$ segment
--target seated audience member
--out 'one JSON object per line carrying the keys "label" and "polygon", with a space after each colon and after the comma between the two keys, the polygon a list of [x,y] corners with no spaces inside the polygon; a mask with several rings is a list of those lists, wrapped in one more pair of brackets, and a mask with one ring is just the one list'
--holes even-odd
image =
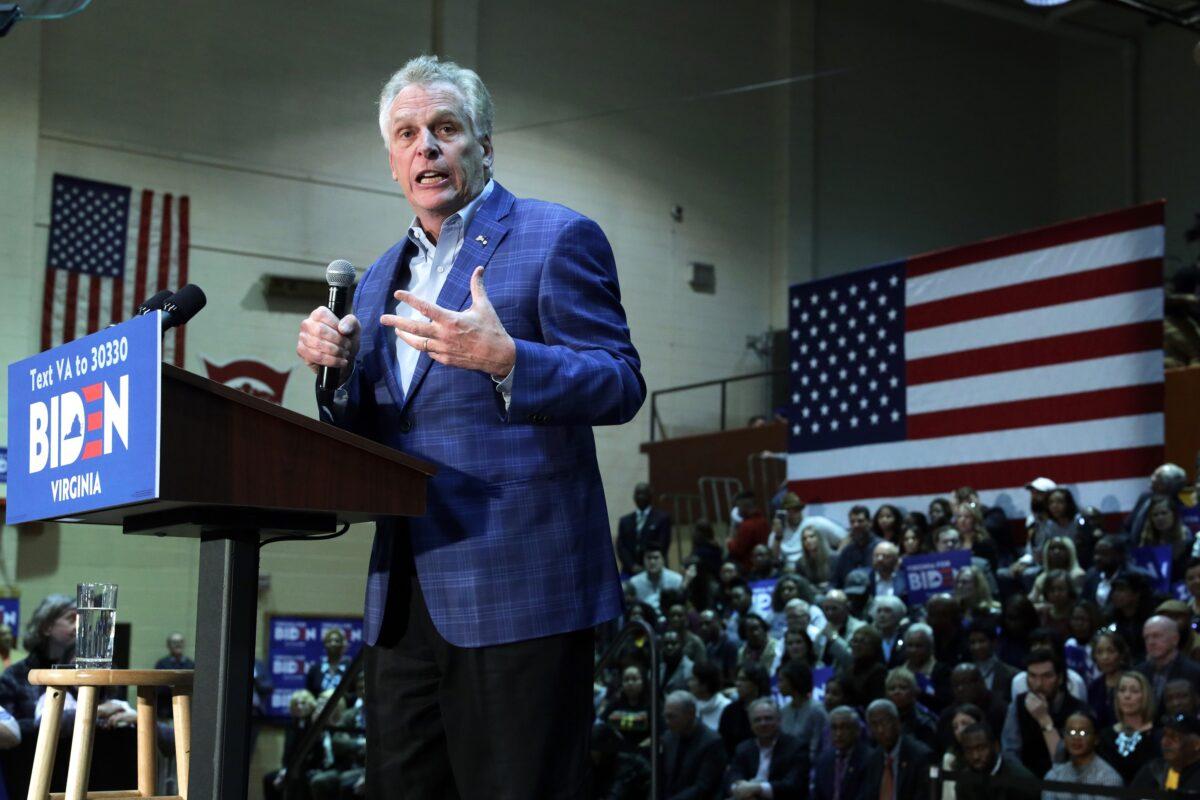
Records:
{"label": "seated audience member", "polygon": [[1040,603],[1035,600],[1035,607],[1039,612],[1041,627],[1054,629],[1064,641],[1070,634],[1070,619],[1075,603],[1078,598],[1074,585],[1066,571],[1055,569],[1046,573],[1042,588],[1042,598]]}
{"label": "seated audience member", "polygon": [[[1116,787],[1124,785],[1124,781],[1115,769],[1096,753],[1098,739],[1095,718],[1086,710],[1079,710],[1067,717],[1064,732],[1067,760],[1052,766],[1045,776],[1045,780],[1084,784],[1094,786]],[[1043,795],[1043,800],[1101,800],[1096,795],[1047,791]]]}
{"label": "seated audience member", "polygon": [[835,556],[828,543],[817,528],[806,525],[801,534],[801,552],[793,563],[796,574],[804,577],[821,592],[829,589],[833,573]]}
{"label": "seated audience member", "polygon": [[803,627],[789,628],[784,637],[784,647],[780,662],[780,670],[789,663],[793,661],[801,663],[810,669],[816,666],[814,649],[811,639]]}
{"label": "seated audience member", "polygon": [[721,690],[724,682],[718,666],[711,662],[699,662],[694,666],[691,677],[688,682],[688,690],[696,700],[698,716],[701,722],[715,732],[718,728],[723,711],[732,701]]}
{"label": "seated audience member", "polygon": [[1189,595],[1187,604],[1191,619],[1191,623],[1193,627],[1200,623],[1200,557],[1193,557],[1186,566],[1184,574],[1185,578],[1185,585]]}
{"label": "seated audience member", "polygon": [[1170,546],[1172,551],[1172,575],[1182,574],[1190,554],[1194,537],[1182,522],[1179,513],[1179,501],[1175,498],[1161,495],[1153,497],[1149,504],[1146,521],[1136,537],[1137,546]]}
{"label": "seated audience member", "polygon": [[726,764],[726,755],[720,735],[699,720],[696,699],[686,692],[676,690],[665,697],[664,720],[668,729],[663,739],[662,775],[667,800],[713,800],[721,790],[722,779]]}
{"label": "seated audience member", "polygon": [[77,611],[74,598],[63,595],[51,595],[42,600],[26,624],[23,642],[27,657],[8,667],[0,678],[0,703],[16,720],[23,740],[35,741],[37,736],[37,703],[45,688],[29,684],[28,677],[30,670],[69,664],[73,659],[75,643]]}
{"label": "seated audience member", "polygon": [[743,616],[750,613],[753,600],[753,596],[749,586],[744,579],[738,578],[729,585],[728,594],[729,600],[724,616],[726,632],[726,638],[740,648],[743,643],[740,632]]}
{"label": "seated audience member", "polygon": [[872,553],[872,566],[855,569],[851,574],[861,576],[866,589],[867,608],[870,609],[877,599],[885,597],[896,597],[904,601],[908,595],[907,583],[903,573],[899,568],[899,548],[897,544],[882,539],[877,541]]}
{"label": "seated audience member", "polygon": [[1041,564],[1029,568],[1022,573],[1022,579],[1028,582],[1030,598],[1036,605],[1045,601],[1044,584],[1048,573],[1055,570],[1061,570],[1067,573],[1077,594],[1081,594],[1086,577],[1086,573],[1078,563],[1075,546],[1071,539],[1063,537],[1048,539],[1043,546]]}
{"label": "seated audience member", "polygon": [[1037,775],[1044,775],[1050,768],[1053,756],[1061,742],[1061,731],[1068,716],[1087,706],[1064,689],[1065,668],[1060,656],[1050,649],[1038,647],[1033,649],[1027,658],[1026,669],[1029,690],[1018,695],[1010,705],[1002,735],[1003,750],[1006,756],[1019,761]]}
{"label": "seated audience member", "polygon": [[1091,656],[1091,642],[1101,626],[1100,610],[1091,601],[1077,600],[1071,612],[1069,627],[1069,638],[1065,641],[1069,660],[1071,656],[1071,648],[1076,648],[1077,670],[1088,684],[1099,675]]}
{"label": "seated audience member", "polygon": [[850,646],[852,661],[849,669],[842,669],[836,674],[845,693],[847,704],[864,707],[872,700],[884,696],[887,670],[883,663],[883,654],[879,632],[869,625],[863,625],[857,629],[850,639]]}
{"label": "seated audience member", "polygon": [[750,558],[750,566],[745,576],[748,581],[753,582],[768,580],[778,574],[774,560],[766,544],[757,544],[752,550]]}
{"label": "seated audience member", "polygon": [[864,506],[855,506],[850,509],[848,516],[849,522],[848,537],[843,543],[836,561],[832,583],[836,587],[841,588],[849,574],[856,569],[870,567],[873,550],[878,541],[871,531],[870,511]]}
{"label": "seated audience member", "polygon": [[660,691],[663,696],[673,691],[687,691],[688,681],[693,672],[694,662],[684,654],[681,636],[677,630],[668,629],[664,631],[660,638],[662,657],[659,667],[659,674],[658,678]]}
{"label": "seated audience member", "polygon": [[745,582],[741,579],[738,565],[731,560],[726,560],[721,563],[717,574],[718,580],[718,588],[714,608],[723,615],[727,612],[730,604],[730,591],[734,585]]}
{"label": "seated audience member", "polygon": [[836,638],[847,644],[854,632],[865,624],[862,620],[851,615],[850,610],[849,600],[845,593],[839,589],[832,589],[820,599],[820,607],[826,620],[825,636],[831,639]]}
{"label": "seated audience member", "polygon": [[995,730],[1001,730],[1007,716],[1009,700],[1007,695],[999,695],[987,689],[981,674],[973,663],[957,664],[953,669],[950,677],[951,703],[937,720],[937,749],[944,749],[952,743],[951,729],[956,710],[964,707],[979,708],[981,716],[980,721],[986,722]]}
{"label": "seated audience member", "polygon": [[1162,737],[1162,756],[1147,763],[1133,780],[1131,787],[1141,789],[1166,789],[1184,792],[1200,792],[1200,719],[1194,716],[1178,715],[1164,722]]}
{"label": "seated audience member", "polygon": [[[287,775],[287,766],[291,761],[297,747],[306,734],[316,707],[316,698],[308,690],[298,690],[289,697],[289,719],[285,732],[283,754],[280,768],[263,776],[263,795],[266,800],[284,800],[284,786]],[[306,755],[302,767],[305,774],[312,770],[319,769],[322,754],[319,748],[313,746]]]}
{"label": "seated audience member", "polygon": [[794,737],[780,731],[780,711],[771,698],[759,698],[749,705],[749,716],[754,738],[741,742],[730,760],[726,781],[728,794],[736,800],[760,797],[798,800],[807,796],[810,763],[807,749]]}
{"label": "seated audience member", "polygon": [[[693,524],[691,557],[695,559],[700,570],[711,577],[716,577],[722,565],[723,549],[721,545],[717,540],[715,531],[711,522],[705,519],[699,519]],[[641,566],[642,560],[638,559],[637,563]]]}
{"label": "seated audience member", "polygon": [[653,491],[649,483],[640,483],[635,486],[633,496],[635,510],[620,518],[618,524],[617,553],[622,572],[631,576],[644,570],[643,556],[645,547],[651,543],[664,553],[668,552],[671,535],[671,519],[669,515],[653,507]]}
{"label": "seated audience member", "polygon": [[1187,679],[1176,679],[1168,682],[1164,694],[1163,707],[1160,711],[1164,720],[1179,714],[1194,715],[1200,714],[1200,688]]}
{"label": "seated audience member", "polygon": [[[348,734],[333,729],[342,725],[347,711],[345,698],[339,699],[329,718],[329,727],[324,731],[321,740],[313,749],[319,754],[316,760],[317,767],[308,771],[305,777],[310,797],[314,800],[337,800],[340,793],[342,775],[357,766],[355,757],[357,753]],[[327,689],[317,698],[313,716],[314,721],[321,714],[324,707],[332,699],[333,689]]]}
{"label": "seated audience member", "polygon": [[[935,754],[940,750],[943,754],[939,765],[943,771],[962,771],[968,769],[961,747],[961,733],[973,725],[984,722],[984,712],[972,704],[961,704],[947,709],[946,714],[949,720],[944,738],[939,736],[939,747]],[[956,781],[947,778],[942,781],[941,800],[956,800]]]}
{"label": "seated audience member", "polygon": [[1099,675],[1088,684],[1087,701],[1102,728],[1112,725],[1116,721],[1115,710],[1115,696],[1121,675],[1131,668],[1129,648],[1119,635],[1106,629],[1102,629],[1093,638],[1091,646],[1091,658]]}
{"label": "seated audience member", "polygon": [[1148,761],[1160,755],[1159,732],[1154,729],[1155,705],[1150,686],[1145,676],[1138,672],[1125,672],[1120,677],[1115,697],[1114,713],[1117,720],[1115,724],[1105,726],[1100,730],[1098,747],[1101,755],[1122,777],[1127,784]]}
{"label": "seated audience member", "polygon": [[878,699],[869,704],[865,718],[877,748],[867,757],[864,781],[865,791],[871,791],[871,787],[879,787],[879,800],[924,800],[929,796],[928,776],[932,753],[924,744],[902,733],[898,710],[890,700]]}
{"label": "seated audience member", "polygon": [[757,500],[753,492],[745,491],[738,494],[734,499],[735,508],[738,513],[739,520],[734,526],[733,531],[726,544],[729,557],[737,563],[744,572],[750,572],[753,568],[752,554],[757,545],[768,545],[770,531],[770,524],[758,507]]}
{"label": "seated audience member", "polygon": [[900,665],[902,633],[900,627],[908,608],[899,597],[891,596],[877,598],[872,609],[873,619],[873,624],[880,633],[885,660],[885,665],[891,667]]}
{"label": "seated audience member", "polygon": [[1125,540],[1121,537],[1109,534],[1101,538],[1095,545],[1092,566],[1085,574],[1080,594],[1082,598],[1093,601],[1106,613],[1110,610],[1110,603],[1113,581],[1118,577],[1132,571],[1140,571],[1129,561]]}
{"label": "seated audience member", "polygon": [[768,626],[761,616],[752,612],[744,615],[739,635],[744,642],[738,653],[738,667],[754,665],[760,666],[770,672],[774,669],[780,653],[780,643],[770,636]]}
{"label": "seated audience member", "polygon": [[937,718],[925,707],[917,701],[919,691],[914,675],[903,667],[897,667],[888,672],[885,684],[886,697],[895,705],[899,714],[902,732],[925,745],[932,751],[936,750],[937,728]]}
{"label": "seated audience member", "polygon": [[835,675],[826,681],[822,703],[827,713],[840,706],[846,704],[846,695],[841,683]]}
{"label": "seated audience member", "polygon": [[1077,521],[1075,545],[1079,566],[1086,571],[1092,566],[1095,544],[1108,533],[1105,527],[1105,516],[1099,508],[1093,505],[1082,507]]}
{"label": "seated audience member", "polygon": [[824,733],[828,719],[824,707],[813,699],[813,679],[811,669],[798,659],[782,665],[778,678],[779,693],[789,701],[781,709],[781,727],[783,732],[795,737],[808,751],[810,763],[814,762],[824,743]]}
{"label": "seated audience member", "polygon": [[1200,637],[1192,626],[1192,620],[1189,608],[1185,602],[1175,599],[1168,599],[1159,604],[1154,613],[1168,618],[1175,622],[1178,628],[1180,637],[1178,648],[1182,657],[1192,662],[1196,662],[1200,657]]}
{"label": "seated audience member", "polygon": [[952,525],[954,512],[952,503],[947,498],[936,498],[929,503],[927,511],[928,525],[928,529],[935,532],[944,527]]}
{"label": "seated audience member", "polygon": [[906,557],[922,555],[934,552],[933,538],[927,525],[913,524],[906,524],[902,532],[900,541],[901,559],[902,565]]}
{"label": "seated audience member", "polygon": [[861,570],[856,570],[847,576],[840,591],[847,597],[848,612],[854,619],[863,620],[867,617],[867,607],[870,599],[869,592],[870,577],[867,571]]}
{"label": "seated audience member", "polygon": [[1125,639],[1130,647],[1132,657],[1135,663],[1144,660],[1146,655],[1143,633],[1143,624],[1152,615],[1153,595],[1149,580],[1145,574],[1131,571],[1114,579],[1110,600],[1110,610],[1107,619],[1111,627]]}
{"label": "seated audience member", "polygon": [[955,599],[958,604],[962,620],[968,626],[976,619],[992,619],[1000,612],[1000,604],[994,600],[984,572],[974,566],[964,566],[955,574]]}
{"label": "seated audience member", "polygon": [[705,652],[705,660],[719,669],[722,683],[732,683],[736,671],[738,650],[737,646],[727,638],[724,624],[714,611],[707,610],[700,613],[700,637],[703,641]]}
{"label": "seated audience member", "polygon": [[1011,696],[1011,683],[1017,672],[1013,667],[1000,660],[996,654],[997,625],[996,618],[975,620],[968,628],[968,649],[972,663],[976,666],[987,688],[994,697],[1007,701]]}
{"label": "seated audience member", "polygon": [[984,559],[993,573],[999,568],[999,549],[984,525],[981,506],[973,502],[965,502],[957,507],[953,520],[953,528],[958,531],[962,549],[970,550],[974,557]]}
{"label": "seated audience member", "polygon": [[862,722],[854,708],[841,704],[829,712],[830,743],[814,761],[811,789],[812,800],[856,800],[863,785],[866,763],[870,748],[864,735]]}
{"label": "seated audience member", "polygon": [[620,735],[623,749],[627,752],[637,752],[647,743],[650,727],[650,707],[649,698],[650,690],[646,685],[646,676],[642,666],[633,664],[624,668],[621,674],[621,685],[619,690],[604,701],[597,716],[600,721],[607,724]]}
{"label": "seated audience member", "polygon": [[934,655],[934,637],[932,628],[927,623],[917,623],[912,625],[905,631],[903,639],[903,664],[915,677],[921,690],[921,702],[930,708],[939,710],[944,707],[948,699],[949,676],[950,666],[938,661]]}
{"label": "seated audience member", "polygon": [[683,652],[694,664],[706,658],[705,643],[702,638],[693,632],[689,623],[687,607],[683,602],[673,602],[666,608],[666,625],[668,630],[673,630],[679,633],[683,647]]}
{"label": "seated audience member", "polygon": [[1146,620],[1143,626],[1143,632],[1146,660],[1138,664],[1135,669],[1145,675],[1149,680],[1153,689],[1155,705],[1161,707],[1166,684],[1173,679],[1186,679],[1200,684],[1200,665],[1183,655],[1179,650],[1180,634],[1178,624],[1167,616],[1155,615]]}
{"label": "seated audience member", "polygon": [[1036,787],[1038,778],[1022,764],[1019,758],[1003,753],[990,727],[985,723],[976,723],[964,729],[960,735],[960,744],[969,772],[965,778],[957,782],[955,788],[956,800],[1039,800],[1039,793]]}
{"label": "seated audience member", "polygon": [[598,723],[593,726],[589,747],[591,766],[591,797],[606,800],[644,800],[650,791],[651,771],[649,761],[645,756],[625,750],[622,738],[611,726]]}
{"label": "seated audience member", "polygon": [[1003,509],[996,506],[988,507],[983,504],[976,490],[969,486],[962,486],[954,492],[954,504],[956,508],[964,504],[973,504],[980,512],[984,528],[999,550],[1002,556],[1011,553],[1013,549],[1010,523]]}
{"label": "seated audience member", "polygon": [[[1051,628],[1038,628],[1031,632],[1029,639],[1032,649],[1044,648],[1051,650],[1064,665],[1065,671],[1065,685],[1067,692],[1077,699],[1086,703],[1087,697],[1087,686],[1082,676],[1075,670],[1066,665],[1064,641],[1057,631]],[[1023,670],[1014,677],[1011,690],[1011,697],[1015,699],[1018,694],[1023,693],[1028,690],[1027,675]]]}
{"label": "seated audience member", "polygon": [[796,575],[783,575],[777,581],[772,593],[770,613],[767,619],[770,635],[777,640],[782,640],[784,633],[788,627],[787,607],[790,602],[797,599],[809,602],[816,598],[811,584]]}
{"label": "seated audience member", "polygon": [[[167,654],[155,662],[154,669],[159,670],[193,670],[195,666],[194,661],[184,655],[185,641],[184,635],[179,632],[172,632],[166,640]],[[156,716],[160,719],[172,719],[171,695],[169,691],[163,689],[156,694]]]}
{"label": "seated audience member", "polygon": [[1015,668],[1021,669],[1030,649],[1029,638],[1030,633],[1039,627],[1040,619],[1033,604],[1025,594],[1015,593],[1010,595],[1005,603],[996,653],[1001,660]]}
{"label": "seated audience member", "polygon": [[718,726],[718,730],[724,743],[727,755],[732,757],[739,744],[753,737],[748,714],[749,705],[757,699],[770,696],[771,690],[769,673],[763,667],[755,665],[738,669],[736,683],[737,696],[722,712]]}
{"label": "seated audience member", "polygon": [[682,588],[683,578],[681,574],[665,567],[665,552],[654,544],[646,543],[643,552],[643,570],[629,580],[629,584],[633,586],[638,600],[649,605],[656,611],[660,611],[661,595],[662,590],[677,590]]}
{"label": "seated audience member", "polygon": [[24,652],[18,655],[14,647],[15,641],[13,630],[6,624],[0,624],[0,667],[6,668],[19,659],[24,656]]}
{"label": "seated audience member", "polygon": [[899,546],[903,518],[903,514],[897,506],[890,504],[882,504],[877,509],[872,520],[872,534],[877,538]]}
{"label": "seated audience member", "polygon": [[305,688],[315,697],[319,697],[323,692],[337,687],[349,666],[349,660],[344,657],[346,646],[346,636],[344,631],[338,628],[328,628],[322,638],[325,654],[323,658],[309,667],[305,679]]}

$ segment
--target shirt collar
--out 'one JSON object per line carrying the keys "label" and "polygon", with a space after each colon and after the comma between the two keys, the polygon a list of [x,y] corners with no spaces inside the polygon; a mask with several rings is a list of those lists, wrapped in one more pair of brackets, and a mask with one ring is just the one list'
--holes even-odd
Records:
{"label": "shirt collar", "polygon": [[[443,223],[442,230],[444,234],[447,226],[459,229],[458,237],[462,238],[469,227],[478,208],[487,199],[494,187],[494,180],[489,179],[482,191],[461,209],[448,217]],[[427,240],[422,228],[418,217],[414,216],[408,230],[408,238],[419,247],[424,247]],[[421,231],[421,236],[417,236],[417,231]]]}
{"label": "shirt collar", "polygon": [[997,755],[996,762],[990,774],[994,776],[1000,771],[1002,764],[1003,755]]}

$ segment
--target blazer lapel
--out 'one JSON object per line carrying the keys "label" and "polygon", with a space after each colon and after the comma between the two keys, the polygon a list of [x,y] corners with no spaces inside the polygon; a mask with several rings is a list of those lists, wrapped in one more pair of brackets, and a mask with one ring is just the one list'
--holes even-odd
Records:
{"label": "blazer lapel", "polygon": [[[477,266],[487,266],[509,229],[499,221],[508,214],[514,200],[514,196],[496,182],[489,197],[477,210],[465,235],[464,241],[445,283],[437,299],[437,306],[458,312],[465,308],[470,298],[470,278]],[[402,405],[407,406],[423,381],[433,362],[427,353],[421,352]]]}
{"label": "blazer lapel", "polygon": [[[396,407],[403,407],[405,396],[398,374],[399,367],[397,357],[397,337],[392,329],[376,323],[375,328],[374,356],[382,362],[378,366]],[[387,266],[380,278],[383,282],[383,292],[375,287],[368,287],[379,299],[379,305],[374,305],[374,297],[368,309],[376,322],[381,314],[394,312],[394,299],[391,292],[407,282],[407,264],[415,246],[406,238],[403,246],[397,249],[394,261]]]}

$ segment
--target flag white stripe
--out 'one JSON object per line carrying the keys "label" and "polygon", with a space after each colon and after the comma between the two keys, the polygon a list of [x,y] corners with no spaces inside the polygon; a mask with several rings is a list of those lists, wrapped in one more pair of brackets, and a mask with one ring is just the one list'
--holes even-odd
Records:
{"label": "flag white stripe", "polygon": [[116,312],[118,319],[123,320],[131,318],[136,307],[134,303],[138,241],[141,213],[141,192],[131,188],[129,222],[123,285],[123,307]]}
{"label": "flag white stripe", "polygon": [[64,342],[63,333],[63,328],[65,320],[65,313],[68,277],[68,272],[64,270],[57,270],[55,276],[54,287],[53,320],[51,342],[51,346],[58,346]]}
{"label": "flag white stripe", "polygon": [[1103,267],[1163,256],[1163,226],[1153,226],[974,263],[906,280],[906,305],[929,302],[1054,277],[1073,274]]}
{"label": "flag white stripe", "polygon": [[1037,340],[1053,336],[1162,319],[1163,291],[1158,287],[1140,291],[969,320],[904,334],[905,356],[910,360],[974,349],[984,343],[990,346],[1019,342],[1029,342],[1036,347]]}
{"label": "flag white stripe", "polygon": [[112,301],[114,280],[107,279],[102,281],[100,285],[99,306],[100,312],[98,316],[99,329],[102,330],[110,323],[121,321],[121,318],[113,316],[113,308]]}
{"label": "flag white stripe", "polygon": [[[1134,500],[1148,488],[1148,476],[1116,480],[1090,482],[1068,485],[1080,507],[1094,505],[1106,514],[1131,511]],[[911,510],[926,513],[930,502],[937,497],[950,499],[957,486],[951,486],[941,494],[899,497],[883,497],[832,503],[814,503],[806,507],[806,514],[825,516],[845,526],[849,510],[854,505],[863,504],[873,511],[882,504],[889,503],[896,505],[906,512]],[[981,501],[988,506],[999,506],[1010,519],[1021,519],[1028,513],[1029,493],[1021,486],[1000,489],[984,490],[979,491]],[[1039,476],[1029,476],[1030,480]]]}
{"label": "flag white stripe", "polygon": [[[165,223],[170,228],[170,249],[168,267],[168,280],[166,286],[156,286],[155,292],[170,287],[179,288],[178,275],[179,209],[178,198],[173,196],[172,211]],[[163,360],[169,363],[175,363],[175,355],[177,344],[177,338],[180,334],[180,328],[175,328],[169,333],[164,342]]]}
{"label": "flag white stripe", "polygon": [[1162,350],[1148,351],[1032,368],[993,373],[907,387],[906,395],[907,411],[909,415],[1073,393],[1163,382]]}
{"label": "flag white stripe", "polygon": [[1118,450],[1163,444],[1163,414],[1156,413],[934,438],[928,439],[865,445],[831,450],[789,454],[787,475],[794,480],[822,479],[874,471],[898,471],[1041,457],[1060,456],[1104,450]]}

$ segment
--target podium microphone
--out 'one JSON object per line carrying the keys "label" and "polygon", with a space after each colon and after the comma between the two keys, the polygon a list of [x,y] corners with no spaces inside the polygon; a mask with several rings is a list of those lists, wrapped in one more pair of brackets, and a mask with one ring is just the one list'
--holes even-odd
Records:
{"label": "podium microphone", "polygon": [[[346,315],[348,304],[355,278],[355,269],[351,263],[341,258],[329,264],[326,271],[326,278],[329,289],[327,306],[339,320]],[[318,378],[318,391],[321,396],[331,398],[338,385],[339,369],[326,366],[321,366]]]}
{"label": "podium microphone", "polygon": [[186,324],[197,313],[206,305],[207,300],[203,291],[197,286],[193,284],[187,284],[174,293],[162,306],[163,315],[162,324],[163,333],[172,328]]}
{"label": "podium microphone", "polygon": [[166,301],[171,298],[174,292],[168,289],[160,291],[147,299],[135,310],[135,316],[142,316],[153,312],[153,311],[161,309]]}

